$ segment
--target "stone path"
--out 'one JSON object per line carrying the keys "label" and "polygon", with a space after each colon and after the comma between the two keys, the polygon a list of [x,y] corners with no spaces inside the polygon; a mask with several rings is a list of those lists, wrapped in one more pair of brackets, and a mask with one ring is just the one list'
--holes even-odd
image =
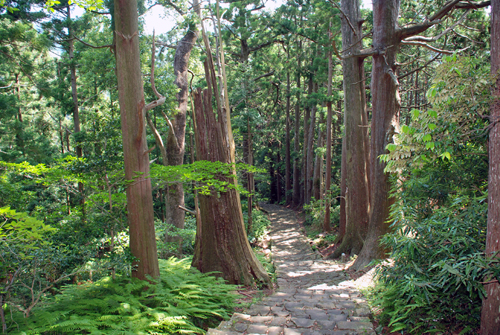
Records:
{"label": "stone path", "polygon": [[306,238],[300,233],[300,226],[297,222],[295,212],[276,205],[263,205],[265,209],[269,211],[272,224],[271,238],[272,242],[271,250],[277,273],[279,287],[275,293],[254,304],[244,313],[235,313],[229,321],[222,322],[217,329],[210,329],[206,335],[265,334],[272,335],[333,335],[356,334],[375,334],[372,323],[369,318],[370,312],[364,299],[356,288],[354,284],[343,271],[344,265],[333,260],[324,260],[317,254],[312,251]]}

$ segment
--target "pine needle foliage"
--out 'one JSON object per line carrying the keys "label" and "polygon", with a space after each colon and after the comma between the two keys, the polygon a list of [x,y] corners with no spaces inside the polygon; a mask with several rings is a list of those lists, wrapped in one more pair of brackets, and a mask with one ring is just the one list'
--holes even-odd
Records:
{"label": "pine needle foliage", "polygon": [[182,260],[171,258],[167,260],[160,260],[160,269],[161,279],[153,284],[133,278],[122,276],[116,278],[106,277],[94,283],[66,286],[59,295],[39,306],[28,319],[20,319],[20,314],[9,334],[129,334],[200,334],[205,332],[203,328],[211,326],[230,316],[236,297],[234,293],[236,286],[225,284],[222,279],[199,272],[191,267],[188,259]]}

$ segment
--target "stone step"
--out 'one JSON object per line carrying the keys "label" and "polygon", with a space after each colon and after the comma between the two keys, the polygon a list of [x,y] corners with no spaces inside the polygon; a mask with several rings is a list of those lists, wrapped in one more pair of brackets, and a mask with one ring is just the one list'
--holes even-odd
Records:
{"label": "stone step", "polygon": [[293,211],[275,205],[265,208],[269,211],[272,223],[272,253],[276,261],[279,290],[272,295],[264,298],[259,302],[250,306],[244,313],[234,313],[230,320],[222,322],[216,329],[209,329],[207,335],[261,334],[272,335],[326,335],[375,334],[370,318],[370,311],[365,300],[344,271],[343,265],[331,260],[318,259],[318,254],[312,252],[306,238],[302,235],[300,226],[296,220]]}

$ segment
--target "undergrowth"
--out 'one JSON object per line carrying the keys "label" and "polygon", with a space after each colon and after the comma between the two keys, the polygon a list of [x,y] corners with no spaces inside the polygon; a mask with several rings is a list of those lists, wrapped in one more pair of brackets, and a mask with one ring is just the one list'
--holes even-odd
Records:
{"label": "undergrowth", "polygon": [[190,267],[189,259],[181,260],[171,258],[167,260],[160,260],[160,269],[161,279],[154,284],[119,275],[115,280],[108,276],[96,282],[79,285],[71,285],[64,287],[61,293],[39,305],[27,319],[18,313],[14,313],[8,334],[161,334],[204,333],[206,328],[217,324],[223,319],[227,319],[232,312],[237,297],[233,292],[238,287],[225,284],[223,280],[207,274],[203,274]]}
{"label": "undergrowth", "polygon": [[386,262],[378,269],[376,286],[369,296],[372,306],[379,310],[377,317],[382,325],[387,325],[393,331],[403,331],[413,334],[419,334],[431,332],[443,333],[459,330],[461,334],[472,333],[479,329],[481,304],[484,293],[482,281],[486,278],[499,277],[500,271],[499,260],[489,260],[484,257],[484,249],[487,205],[484,197],[480,199],[461,197],[455,199],[450,206],[436,209],[429,215],[419,215],[419,208],[409,208],[402,202],[393,209],[393,213],[399,213],[395,217],[394,232],[383,237],[382,243],[392,250],[390,257],[394,262]]}

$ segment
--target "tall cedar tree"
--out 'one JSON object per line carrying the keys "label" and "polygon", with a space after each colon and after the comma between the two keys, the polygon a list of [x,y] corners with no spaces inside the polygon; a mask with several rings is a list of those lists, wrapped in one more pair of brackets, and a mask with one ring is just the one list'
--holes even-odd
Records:
{"label": "tall cedar tree", "polygon": [[367,156],[368,152],[368,144],[364,73],[363,67],[364,58],[356,55],[361,49],[360,37],[362,33],[361,28],[361,19],[359,1],[343,0],[341,7],[346,16],[342,18],[342,49],[351,49],[354,56],[344,54],[343,65],[344,87],[345,96],[344,100],[345,106],[344,123],[346,131],[343,144],[345,148],[343,152],[345,163],[342,168],[342,174],[345,178],[346,220],[345,232],[341,244],[331,256],[337,257],[344,253],[358,253],[363,246],[363,240],[367,234],[369,201]]}
{"label": "tall cedar tree", "polygon": [[116,57],[119,100],[121,115],[125,171],[125,178],[130,182],[126,190],[130,240],[130,248],[133,255],[136,259],[132,273],[134,277],[144,280],[149,276],[155,278],[159,277],[159,268],[156,244],[151,181],[149,177],[150,170],[144,118],[145,106],[140,59],[137,2],[133,0],[115,0]]}
{"label": "tall cedar tree", "polygon": [[[253,253],[248,241],[244,226],[239,196],[235,188],[230,188],[225,192],[212,191],[210,195],[199,195],[201,218],[201,226],[197,233],[200,237],[197,242],[192,265],[202,272],[218,272],[230,283],[235,284],[252,285],[255,281],[268,285],[269,281],[267,274]],[[212,89],[203,90],[199,89],[194,94],[194,98],[196,129],[196,142],[197,156],[198,160],[217,161],[231,164],[231,157],[229,147],[227,143],[228,138],[225,126],[223,111],[219,108],[215,113],[212,108]],[[225,177],[225,181],[232,184],[234,179]],[[212,82],[209,78],[207,82]]]}
{"label": "tall cedar tree", "polygon": [[[189,30],[178,44],[175,53],[174,63],[175,83],[179,89],[179,91],[176,96],[178,104],[178,110],[171,123],[171,130],[168,134],[166,145],[166,152],[168,165],[182,165],[185,149],[185,139],[186,117],[188,102],[188,67],[190,55],[194,45],[198,37],[198,30],[196,24],[194,23],[189,25]],[[178,206],[184,206],[184,192],[182,183],[173,183],[167,185],[167,197],[166,204],[167,222],[180,229],[184,229],[184,221],[185,217],[184,212]],[[166,236],[167,241],[177,240],[178,244],[178,252],[182,254],[182,247],[180,237],[173,237]],[[199,6],[197,0],[194,3],[194,10],[199,13]]]}
{"label": "tall cedar tree", "polygon": [[[492,256],[496,253],[500,252],[500,146],[500,126],[497,121],[500,119],[500,80],[498,76],[500,68],[500,0],[493,0],[491,5],[491,73],[496,79],[496,85],[492,93],[495,99],[491,105],[491,120],[493,126],[489,134],[489,170],[488,193],[488,212],[487,225],[486,256]],[[481,335],[496,335],[500,334],[500,285],[497,279],[492,280],[489,278],[485,285],[487,296],[483,301],[481,317]]]}
{"label": "tall cedar tree", "polygon": [[417,35],[424,32],[438,23],[456,9],[472,9],[481,8],[489,5],[489,1],[479,2],[452,0],[447,2],[423,22],[401,27],[397,24],[400,5],[400,0],[373,0],[373,48],[361,51],[361,55],[373,55],[371,88],[372,98],[372,110],[370,156],[370,215],[368,231],[362,250],[352,268],[360,269],[368,265],[371,260],[384,257],[384,251],[379,244],[379,238],[388,231],[389,224],[388,219],[391,202],[390,191],[391,187],[388,176],[384,171],[385,164],[379,160],[380,155],[385,154],[387,144],[392,143],[392,137],[399,127],[396,116],[400,106],[398,90],[399,82],[396,75],[397,71],[396,56],[402,44],[414,44],[428,46],[425,42],[419,41]]}

